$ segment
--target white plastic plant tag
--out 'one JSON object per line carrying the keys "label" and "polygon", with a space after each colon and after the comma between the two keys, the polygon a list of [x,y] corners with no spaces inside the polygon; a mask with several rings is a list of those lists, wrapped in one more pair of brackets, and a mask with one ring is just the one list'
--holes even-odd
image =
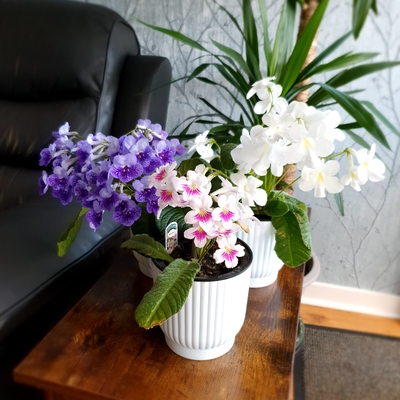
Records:
{"label": "white plastic plant tag", "polygon": [[174,249],[178,244],[178,226],[177,222],[172,222],[166,227],[165,232],[165,247],[169,255],[170,254],[171,254]]}

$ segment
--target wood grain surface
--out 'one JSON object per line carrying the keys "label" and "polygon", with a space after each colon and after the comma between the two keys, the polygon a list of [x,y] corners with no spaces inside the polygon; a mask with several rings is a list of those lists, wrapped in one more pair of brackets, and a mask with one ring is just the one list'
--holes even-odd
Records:
{"label": "wood grain surface", "polygon": [[266,288],[250,289],[248,309],[244,326],[236,337],[235,345],[226,355],[210,361],[193,361],[182,358],[172,352],[165,343],[163,334],[159,327],[147,331],[138,327],[134,319],[134,309],[153,282],[139,271],[136,261],[131,253],[121,251],[121,255],[110,269],[14,371],[15,381],[44,389],[48,400],[111,399],[125,400],[140,399],[202,399],[268,399],[279,400],[288,398],[294,353],[303,274],[303,266],[293,270],[285,266],[281,269],[277,282]]}

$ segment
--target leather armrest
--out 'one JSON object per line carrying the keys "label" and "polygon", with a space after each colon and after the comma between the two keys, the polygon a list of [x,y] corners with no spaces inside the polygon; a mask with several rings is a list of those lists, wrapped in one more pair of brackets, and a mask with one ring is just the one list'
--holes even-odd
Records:
{"label": "leather armrest", "polygon": [[166,123],[171,79],[172,75],[171,65],[168,59],[163,57],[149,56],[129,56],[125,61],[121,75],[115,109],[112,130],[112,135],[119,136],[128,132],[135,127],[138,119],[149,119],[154,123],[160,123],[164,129]]}

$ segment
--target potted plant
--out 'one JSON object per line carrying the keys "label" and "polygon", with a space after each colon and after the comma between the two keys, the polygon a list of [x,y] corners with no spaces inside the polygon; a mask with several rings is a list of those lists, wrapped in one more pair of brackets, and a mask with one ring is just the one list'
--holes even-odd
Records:
{"label": "potted plant", "polygon": [[[387,120],[371,103],[358,101],[351,92],[341,91],[341,87],[357,79],[380,70],[397,66],[399,62],[371,62],[377,53],[345,53],[329,61],[330,56],[351,36],[351,31],[335,41],[315,58],[315,39],[329,1],[284,1],[273,43],[269,38],[267,10],[264,0],[258,1],[261,23],[257,27],[250,0],[242,0],[242,26],[224,6],[219,7],[238,30],[238,36],[242,36],[242,48],[240,52],[233,48],[211,39],[214,51],[177,31],[144,24],[189,46],[202,55],[201,62],[190,75],[182,78],[188,82],[193,79],[221,89],[237,107],[237,117],[227,116],[211,99],[199,98],[211,111],[202,115],[193,115],[184,120],[185,126],[178,126],[180,140],[196,138],[194,147],[201,156],[217,169],[221,169],[220,158],[213,159],[213,154],[232,153],[241,170],[262,182],[262,187],[269,197],[265,206],[254,205],[253,212],[271,218],[264,228],[270,224],[276,231],[276,245],[264,243],[266,252],[273,256],[273,272],[264,276],[253,275],[252,286],[262,286],[273,282],[282,263],[295,266],[307,260],[311,255],[311,246],[305,205],[286,195],[282,190],[290,189],[294,182],[299,181],[301,190],[314,190],[317,197],[325,197],[325,190],[335,195],[339,209],[343,214],[342,187],[349,184],[356,190],[368,180],[383,180],[384,165],[373,158],[376,148],[353,131],[364,128],[373,139],[389,149],[388,143],[376,119],[397,132]],[[353,19],[353,34],[358,36],[369,10],[377,11],[375,2],[354,2]],[[351,123],[341,124],[337,111],[322,111],[328,104],[341,107],[353,119]],[[345,133],[364,149],[354,150],[348,147],[334,151],[334,145],[344,139]],[[347,154],[349,168],[340,180],[335,176],[339,169],[335,158]],[[260,268],[265,266],[265,253],[257,255],[261,245],[258,241],[253,247],[254,252],[253,271],[260,258]],[[340,70],[326,82],[310,82],[313,75]],[[198,124],[210,126],[207,134],[188,134],[189,130]],[[301,8],[299,36],[294,40],[296,13]],[[259,154],[265,165],[252,164],[253,158]],[[219,74],[218,80],[205,73],[212,68]],[[293,173],[293,167],[302,170],[298,179]],[[224,164],[222,169],[226,174],[230,167]],[[321,186],[320,177],[324,177],[325,189]],[[255,235],[256,239],[265,237],[263,233]],[[361,162],[358,167],[353,163],[356,159]],[[309,98],[309,90],[317,89]],[[362,168],[369,163],[369,171]],[[246,236],[246,242],[253,240]],[[276,254],[270,249],[275,248]]]}
{"label": "potted plant", "polygon": [[[194,359],[207,359],[217,357],[227,352],[232,346],[236,335],[243,323],[246,311],[252,253],[247,245],[236,238],[235,231],[246,228],[243,221],[253,216],[252,209],[242,202],[242,191],[232,186],[229,192],[221,187],[221,174],[198,159],[183,162],[178,166],[174,158],[185,153],[186,149],[174,138],[170,139],[162,127],[147,120],[139,120],[135,129],[118,139],[98,133],[89,135],[85,140],[76,132],[70,132],[68,122],[54,133],[55,142],[41,152],[40,166],[53,166],[50,175],[44,170],[39,183],[42,195],[51,187],[52,193],[64,206],[75,199],[82,204],[82,211],[59,244],[59,256],[64,254],[78,232],[83,215],[95,231],[100,225],[105,211],[112,211],[114,220],[126,226],[132,226],[138,220],[144,207],[148,213],[153,213],[160,217],[163,223],[172,221],[176,225],[167,238],[176,244],[165,247],[146,234],[133,236],[122,246],[132,249],[145,256],[166,261],[168,265],[161,267],[152,289],[145,296],[136,311],[136,319],[139,325],[148,328],[164,323],[162,328],[165,332],[168,345],[179,354]],[[188,338],[181,341],[182,333],[174,333],[170,330],[176,325],[176,320],[189,313],[192,323],[187,326]],[[176,245],[178,222],[189,245],[188,249]],[[190,299],[202,297],[205,304]],[[210,338],[203,333],[211,332],[215,335]],[[198,337],[198,342],[193,342],[192,337]]]}

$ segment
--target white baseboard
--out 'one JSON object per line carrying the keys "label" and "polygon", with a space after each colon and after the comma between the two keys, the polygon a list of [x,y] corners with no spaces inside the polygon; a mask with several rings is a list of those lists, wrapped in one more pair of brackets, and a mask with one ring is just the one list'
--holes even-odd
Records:
{"label": "white baseboard", "polygon": [[385,317],[389,318],[400,319],[400,296],[393,295],[377,292],[361,289],[335,285],[319,282],[314,282],[304,290],[301,303],[310,305],[330,308]]}

